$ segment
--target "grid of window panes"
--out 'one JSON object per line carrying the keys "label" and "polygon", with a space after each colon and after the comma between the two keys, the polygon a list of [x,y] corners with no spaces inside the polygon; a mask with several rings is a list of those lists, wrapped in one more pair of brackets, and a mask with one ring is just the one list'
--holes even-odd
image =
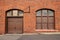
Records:
{"label": "grid of window panes", "polygon": [[15,10],[11,10],[7,12],[7,16],[23,16],[23,11]]}
{"label": "grid of window panes", "polygon": [[54,29],[54,11],[50,10],[40,10],[36,12],[37,20],[37,25],[36,29]]}

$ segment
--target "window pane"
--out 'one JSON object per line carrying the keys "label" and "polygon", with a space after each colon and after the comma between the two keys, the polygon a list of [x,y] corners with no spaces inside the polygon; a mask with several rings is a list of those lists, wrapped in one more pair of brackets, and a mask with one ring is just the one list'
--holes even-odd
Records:
{"label": "window pane", "polygon": [[36,30],[37,29],[41,29],[41,24],[37,24]]}
{"label": "window pane", "polygon": [[52,23],[50,24],[48,24],[48,28],[50,29],[54,29],[54,24]]}
{"label": "window pane", "polygon": [[53,11],[48,10],[48,14],[49,16],[53,16]]}
{"label": "window pane", "polygon": [[47,17],[42,17],[42,23],[47,23]]}
{"label": "window pane", "polygon": [[18,11],[17,10],[13,10],[13,16],[18,16]]}
{"label": "window pane", "polygon": [[47,10],[42,10],[42,16],[47,16]]}
{"label": "window pane", "polygon": [[49,17],[48,20],[49,23],[54,23],[54,17]]}
{"label": "window pane", "polygon": [[41,23],[41,17],[37,17],[37,22],[38,24]]}
{"label": "window pane", "polygon": [[23,16],[23,12],[21,11],[19,11],[19,16]]}
{"label": "window pane", "polygon": [[42,29],[47,29],[47,23],[43,23],[42,25]]}
{"label": "window pane", "polygon": [[10,12],[7,12],[7,16],[12,16],[12,11],[8,11]]}
{"label": "window pane", "polygon": [[41,11],[37,11],[37,16],[41,16]]}

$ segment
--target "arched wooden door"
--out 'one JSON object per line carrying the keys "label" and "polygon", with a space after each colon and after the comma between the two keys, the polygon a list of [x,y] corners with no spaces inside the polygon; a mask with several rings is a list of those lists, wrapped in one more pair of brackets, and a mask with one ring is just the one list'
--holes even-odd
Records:
{"label": "arched wooden door", "polygon": [[10,10],[8,11],[7,12],[7,18],[6,16],[7,20],[6,23],[7,21],[7,31],[6,29],[7,33],[12,34],[18,34],[23,33],[23,11],[17,10]]}

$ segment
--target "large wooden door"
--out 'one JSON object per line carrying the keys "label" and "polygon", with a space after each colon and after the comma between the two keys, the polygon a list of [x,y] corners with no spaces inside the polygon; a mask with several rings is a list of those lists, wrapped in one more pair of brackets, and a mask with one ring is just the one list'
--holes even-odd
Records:
{"label": "large wooden door", "polygon": [[23,32],[23,25],[22,27],[23,22],[23,18],[22,17],[20,18],[7,18],[8,22],[8,33],[12,34],[17,33],[18,33],[18,34]]}

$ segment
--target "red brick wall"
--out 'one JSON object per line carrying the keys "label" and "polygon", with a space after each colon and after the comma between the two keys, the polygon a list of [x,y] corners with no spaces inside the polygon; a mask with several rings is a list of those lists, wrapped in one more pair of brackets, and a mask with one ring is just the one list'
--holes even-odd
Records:
{"label": "red brick wall", "polygon": [[39,9],[46,8],[55,10],[55,26],[56,30],[60,30],[60,0],[0,0],[0,33],[4,34],[5,32],[5,18],[6,20],[5,15],[6,13],[5,12],[10,9],[20,9],[24,11],[24,12],[28,12],[29,11],[28,6],[30,6],[30,13],[24,13],[24,22],[23,24],[24,28],[23,26],[24,32],[35,32],[36,28],[35,30],[36,24],[36,15],[35,11]]}

